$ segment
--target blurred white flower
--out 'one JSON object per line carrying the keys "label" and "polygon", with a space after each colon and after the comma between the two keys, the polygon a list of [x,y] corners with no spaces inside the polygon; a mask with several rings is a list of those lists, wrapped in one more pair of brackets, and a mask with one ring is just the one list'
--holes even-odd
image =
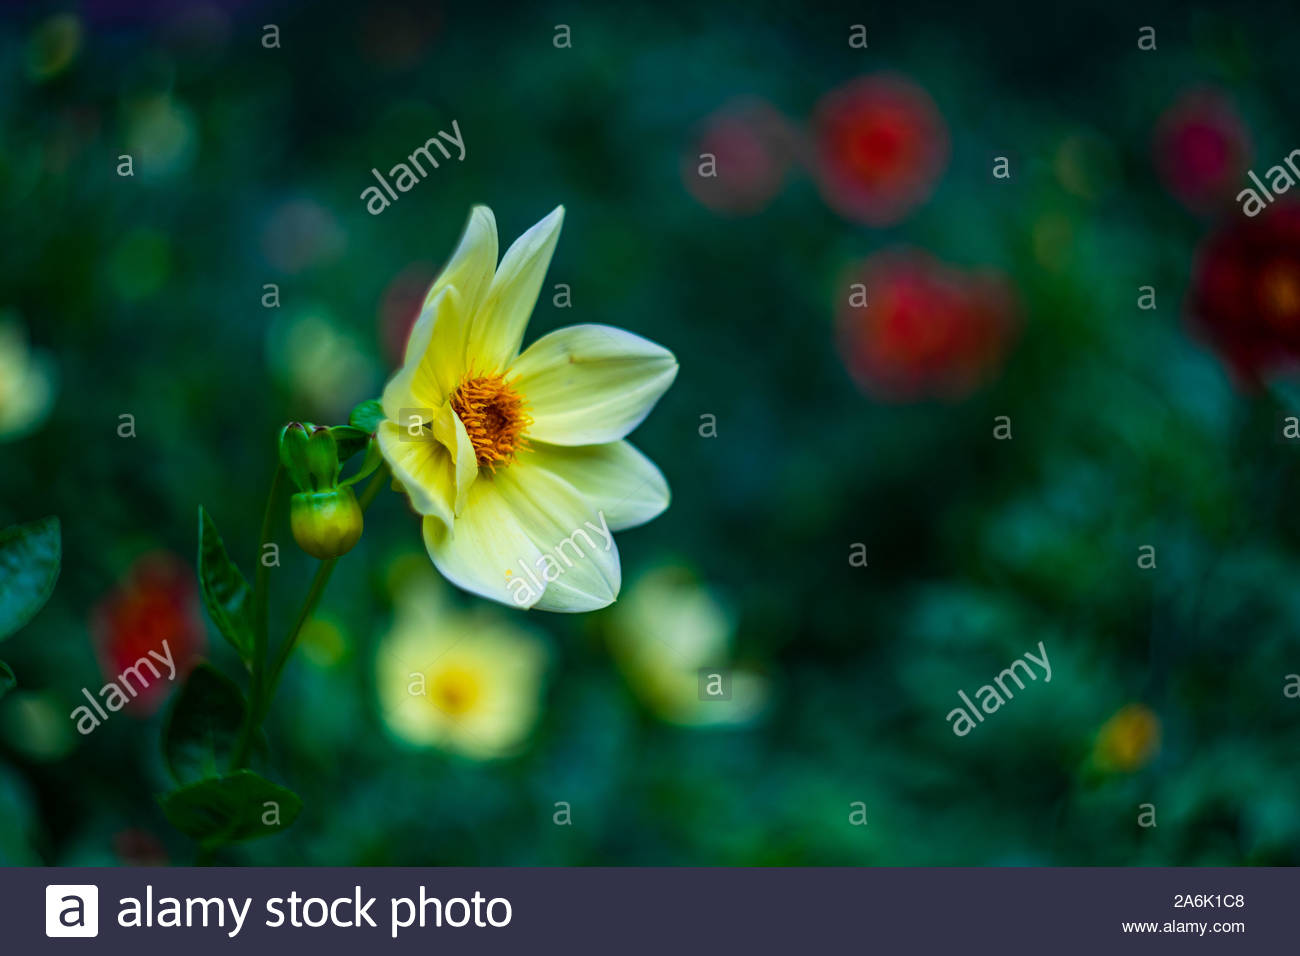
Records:
{"label": "blurred white flower", "polygon": [[753,670],[732,665],[735,615],[687,569],[664,565],[644,575],[610,615],[609,642],[614,658],[637,695],[661,720],[688,726],[739,725],[760,718],[769,700],[768,680]]}

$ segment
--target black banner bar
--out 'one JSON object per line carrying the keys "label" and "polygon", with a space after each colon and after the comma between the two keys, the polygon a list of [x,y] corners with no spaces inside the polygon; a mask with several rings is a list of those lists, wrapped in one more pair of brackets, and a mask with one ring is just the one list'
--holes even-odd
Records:
{"label": "black banner bar", "polygon": [[640,953],[892,953],[896,952],[1099,953],[1276,953],[1296,951],[1300,936],[1295,910],[1300,874],[1291,869],[918,869],[491,869],[454,868],[80,869],[0,870],[3,953],[114,952],[149,954],[264,953],[288,945],[310,945],[314,954],[355,953],[358,946],[403,952],[520,953],[522,946],[544,944],[549,951]]}

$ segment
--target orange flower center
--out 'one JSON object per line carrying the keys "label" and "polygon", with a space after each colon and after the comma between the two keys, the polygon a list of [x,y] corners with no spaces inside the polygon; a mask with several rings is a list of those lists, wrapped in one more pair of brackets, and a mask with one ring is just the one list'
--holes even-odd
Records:
{"label": "orange flower center", "polygon": [[1300,314],[1300,273],[1292,263],[1284,262],[1273,265],[1266,273],[1263,280],[1265,299],[1276,325],[1290,326]]}
{"label": "orange flower center", "polygon": [[494,470],[511,462],[517,451],[528,446],[524,431],[533,421],[526,413],[526,406],[521,395],[501,375],[477,376],[470,372],[449,397],[452,407],[464,425],[473,445],[479,466]]}

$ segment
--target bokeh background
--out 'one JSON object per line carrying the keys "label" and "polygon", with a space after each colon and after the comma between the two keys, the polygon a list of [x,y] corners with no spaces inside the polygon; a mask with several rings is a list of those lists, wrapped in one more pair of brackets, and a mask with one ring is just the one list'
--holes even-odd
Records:
{"label": "bokeh background", "polygon": [[[403,497],[381,493],[289,669],[269,722],[272,778],[302,795],[306,809],[287,833],[222,851],[220,862],[268,864],[1300,864],[1299,700],[1286,675],[1300,670],[1300,546],[1294,446],[1284,435],[1300,310],[1300,239],[1284,197],[1250,218],[1232,197],[1300,144],[1293,5],[1125,4],[1092,7],[806,4],[529,5],[95,1],[8,8],[0,25],[0,456],[0,526],[55,513],[64,525],[64,568],[51,604],[2,648],[20,683],[0,704],[0,863],[191,863],[194,847],[167,825],[155,798],[169,786],[157,742],[170,686],[83,737],[68,716],[81,696],[162,639],[239,677],[238,661],[202,614],[193,585],[197,506],[205,505],[249,575],[279,427],[289,419],[339,423],[391,375],[418,303],[476,201],[493,206],[505,242],[562,202],[568,217],[528,338],[573,322],[609,322],[667,345],[680,359],[679,380],[633,437],[673,484],[674,505],[651,525],[620,535],[625,594],[611,610],[574,618],[493,607],[436,583]],[[547,662],[511,679],[527,710],[509,756],[413,734],[384,707],[385,642],[438,601],[446,629],[505,629]],[[944,719],[953,706],[1042,640],[1054,669],[963,738]],[[468,148],[375,217],[361,190],[455,118]],[[272,634],[282,634],[314,567],[281,527]],[[740,690],[729,704],[698,702],[693,667],[727,663]]]}

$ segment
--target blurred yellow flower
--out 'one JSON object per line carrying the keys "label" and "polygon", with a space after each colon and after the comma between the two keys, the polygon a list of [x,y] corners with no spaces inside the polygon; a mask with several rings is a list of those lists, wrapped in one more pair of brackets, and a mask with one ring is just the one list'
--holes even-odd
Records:
{"label": "blurred yellow flower", "polygon": [[522,339],[557,242],[564,213],[561,206],[522,235],[497,263],[498,239],[492,210],[474,206],[459,246],[430,289],[405,349],[404,365],[384,389],[378,442],[398,484],[422,518],[424,542],[437,569],[459,587],[507,605],[571,612],[594,610],[615,601],[621,585],[621,570],[612,532],[647,522],[668,507],[669,487],[655,464],[622,439],[643,420],[677,375],[673,353],[645,339],[606,325],[578,325],[551,332],[520,353]]}
{"label": "blurred yellow flower", "polygon": [[0,313],[0,441],[20,437],[39,426],[49,411],[54,397],[54,378],[52,368],[44,356],[31,352],[25,331],[18,322],[7,313]]}
{"label": "blurred yellow flower", "polygon": [[1131,772],[1139,769],[1149,763],[1159,749],[1161,736],[1160,722],[1154,712],[1143,704],[1130,704],[1117,711],[1099,730],[1093,750],[1093,760],[1097,767],[1107,772]]}
{"label": "blurred yellow flower", "polygon": [[436,747],[481,760],[508,756],[520,751],[537,720],[549,655],[544,640],[528,629],[508,623],[499,614],[482,609],[467,613],[450,605],[431,573],[405,580],[397,596],[394,627],[380,643],[376,666],[378,694],[385,721],[394,735],[412,745]]}
{"label": "blurred yellow flower", "polygon": [[609,642],[614,658],[638,697],[661,719],[678,725],[699,726],[747,724],[760,716],[768,705],[768,681],[754,671],[731,666],[734,614],[685,568],[666,566],[655,569],[641,578],[614,612],[610,621]]}

